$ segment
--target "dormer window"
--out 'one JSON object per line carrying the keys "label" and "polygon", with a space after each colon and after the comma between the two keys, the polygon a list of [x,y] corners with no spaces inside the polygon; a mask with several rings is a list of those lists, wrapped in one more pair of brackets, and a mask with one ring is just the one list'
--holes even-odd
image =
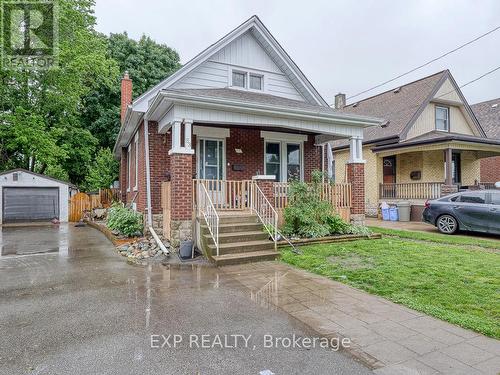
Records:
{"label": "dormer window", "polygon": [[435,122],[436,130],[443,131],[449,131],[449,108],[446,107],[436,106],[435,113]]}
{"label": "dormer window", "polygon": [[236,70],[232,70],[232,80],[231,85],[232,87],[241,88],[249,90],[263,91],[264,87],[264,76],[261,74]]}
{"label": "dormer window", "polygon": [[244,88],[246,88],[246,73],[235,71],[233,71],[232,74],[232,86]]}
{"label": "dormer window", "polygon": [[250,85],[250,89],[255,90],[262,90],[262,84],[263,76],[254,74],[250,74],[250,82],[249,80]]}

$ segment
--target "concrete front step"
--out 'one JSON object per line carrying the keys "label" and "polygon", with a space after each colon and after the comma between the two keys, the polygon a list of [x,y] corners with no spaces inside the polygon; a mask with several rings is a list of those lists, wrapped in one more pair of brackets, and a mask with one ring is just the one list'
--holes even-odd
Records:
{"label": "concrete front step", "polygon": [[[219,234],[230,233],[243,232],[247,232],[251,231],[254,232],[259,231],[263,231],[263,225],[260,223],[246,223],[242,224],[234,223],[229,224],[219,224]],[[207,225],[201,225],[201,229],[203,234],[209,234]]]}
{"label": "concrete front step", "polygon": [[259,220],[257,216],[253,214],[236,214],[228,215],[220,214],[219,217],[219,223],[220,225],[227,224],[248,224],[246,223],[252,224],[259,223]]}
{"label": "concrete front step", "polygon": [[[250,231],[246,232],[219,233],[219,244],[233,243],[237,243],[244,242],[262,240],[267,240],[269,236],[267,232],[261,231]],[[211,233],[207,233],[203,235],[207,241],[211,244],[212,238]]]}
{"label": "concrete front step", "polygon": [[[232,243],[225,243],[219,245],[219,255],[232,254],[252,252],[259,251],[270,250],[274,250],[274,243],[268,240],[258,240],[256,241],[252,241]],[[213,245],[207,245],[213,255],[217,254],[216,246],[212,244]]]}
{"label": "concrete front step", "polygon": [[273,250],[267,250],[265,251],[257,251],[241,253],[229,254],[214,256],[213,259],[216,265],[219,266],[234,264],[247,263],[251,262],[264,261],[268,261],[278,259],[280,255],[279,253]]}

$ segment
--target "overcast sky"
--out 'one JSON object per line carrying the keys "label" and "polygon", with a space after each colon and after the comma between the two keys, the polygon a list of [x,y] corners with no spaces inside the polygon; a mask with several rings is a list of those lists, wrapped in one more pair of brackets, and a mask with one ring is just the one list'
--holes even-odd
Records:
{"label": "overcast sky", "polygon": [[[500,25],[500,0],[473,0],[365,1],[301,0],[227,0],[96,0],[96,14],[99,31],[106,33],[127,31],[130,37],[138,39],[143,33],[177,50],[183,64],[254,14],[258,15],[271,32],[328,102],[332,104],[335,93],[343,92],[350,96],[402,73],[460,45]],[[475,43],[431,65],[388,85],[352,100],[351,102],[392,88],[447,68],[461,85],[500,65],[500,29]],[[462,90],[470,104],[500,97],[500,70]]]}

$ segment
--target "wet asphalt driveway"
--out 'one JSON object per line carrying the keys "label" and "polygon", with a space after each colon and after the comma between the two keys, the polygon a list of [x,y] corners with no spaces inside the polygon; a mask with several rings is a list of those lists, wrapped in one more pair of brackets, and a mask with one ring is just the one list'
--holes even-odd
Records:
{"label": "wet asphalt driveway", "polygon": [[[128,264],[114,251],[110,242],[97,230],[63,225],[58,227],[2,228],[0,238],[0,374],[256,374],[267,369],[276,374],[366,374],[371,372],[346,354],[325,349],[265,348],[264,337],[271,334],[273,338],[298,336],[315,338],[315,334],[285,312],[270,307],[227,273],[212,267],[190,265],[174,266],[136,266]],[[151,348],[151,335],[177,335],[183,341],[170,349],[161,336],[153,336],[154,347],[165,344],[163,348]],[[207,334],[205,343],[199,335],[189,344],[190,335]],[[228,347],[221,350],[217,337]],[[173,347],[172,337],[168,342]]]}

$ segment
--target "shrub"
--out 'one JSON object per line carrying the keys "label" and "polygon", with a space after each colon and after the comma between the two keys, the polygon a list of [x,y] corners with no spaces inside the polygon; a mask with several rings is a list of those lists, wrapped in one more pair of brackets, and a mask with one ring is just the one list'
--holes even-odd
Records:
{"label": "shrub", "polygon": [[289,188],[288,205],[284,210],[284,220],[283,233],[288,236],[297,236],[303,238],[310,238],[323,237],[328,235],[343,234],[357,234],[366,235],[371,234],[367,228],[360,226],[354,226],[343,221],[338,214],[335,213],[331,203],[321,198],[321,185],[323,174],[317,170],[312,173],[312,182],[308,184],[298,181],[292,181]]}
{"label": "shrub", "polygon": [[143,229],[142,219],[142,215],[120,204],[114,204],[110,209],[108,213],[107,225],[110,229],[118,231],[122,235],[129,237],[131,237],[137,234],[141,234]]}

